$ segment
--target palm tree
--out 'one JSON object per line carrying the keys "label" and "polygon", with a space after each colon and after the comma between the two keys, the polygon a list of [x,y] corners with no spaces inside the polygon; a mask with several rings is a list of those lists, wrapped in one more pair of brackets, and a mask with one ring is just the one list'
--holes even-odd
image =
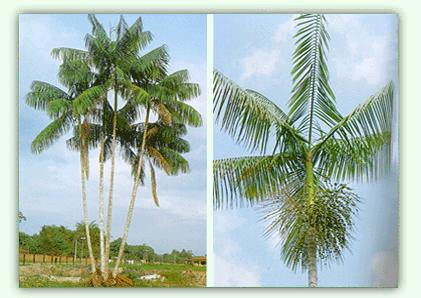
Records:
{"label": "palm tree", "polygon": [[[122,156],[132,167],[132,171],[137,187],[143,183],[145,175],[145,166],[143,161],[138,174],[141,156],[147,160],[150,171],[150,175],[153,198],[156,205],[159,206],[156,188],[157,186],[154,165],[169,175],[176,175],[180,173],[187,173],[189,169],[188,162],[180,154],[189,152],[190,147],[187,141],[182,138],[187,132],[186,125],[198,126],[202,123],[200,114],[190,106],[183,102],[199,93],[199,85],[189,82],[185,70],[169,75],[154,84],[160,88],[149,88],[149,93],[167,97],[162,100],[151,96],[148,102],[149,110],[154,112],[158,117],[157,122],[149,123],[148,106],[144,122],[136,123],[141,107],[136,97],[136,92],[132,93],[132,97],[127,96],[127,103],[117,111],[117,128],[116,141],[121,150]],[[100,158],[105,161],[111,154],[112,118],[114,114],[112,107],[107,103],[101,112],[103,125],[90,123],[87,142],[90,148],[96,148],[101,142],[104,133],[105,140]],[[67,141],[68,147],[73,150],[80,150],[79,135],[75,135]],[[131,199],[128,214],[131,221],[135,200]],[[117,263],[121,262],[126,247],[122,246]],[[128,226],[126,222],[124,236],[127,241],[128,235]],[[142,155],[140,148],[145,141]],[[170,90],[174,94],[170,97]],[[115,267],[117,273],[119,265]],[[180,85],[177,90],[176,85]]]}
{"label": "palm tree", "polygon": [[[81,60],[87,63],[98,72],[98,80],[105,85],[110,85],[114,92],[113,105],[113,111],[117,111],[118,99],[119,92],[123,92],[123,87],[130,85],[128,74],[130,68],[138,62],[138,52],[151,42],[152,38],[152,34],[148,31],[143,31],[143,25],[140,17],[129,27],[122,16],[115,30],[115,38],[113,39],[112,33],[108,34],[102,25],[93,14],[88,16],[89,20],[92,26],[92,33],[86,35],[85,40],[87,51],[83,50],[68,48],[57,48],[53,50],[53,55],[62,59]],[[105,139],[104,132],[101,132],[100,155],[99,216],[99,224],[101,232],[101,270],[105,278],[107,270],[106,267],[109,254],[109,249],[111,233],[113,193],[114,188],[115,154],[117,127],[117,113],[115,112],[112,120],[113,128],[111,150],[111,159],[110,178],[105,242],[105,246],[102,239],[104,223],[103,177],[104,157],[104,145]],[[103,110],[108,101],[104,96]]]}
{"label": "palm tree", "polygon": [[[308,272],[308,286],[317,287],[317,263],[326,260],[340,258],[343,249],[348,246],[352,224],[351,216],[356,212],[357,196],[345,185],[332,183],[375,180],[389,170],[393,97],[392,81],[344,117],[336,108],[334,94],[329,84],[329,74],[327,64],[327,53],[329,37],[324,16],[319,14],[304,14],[296,18],[297,28],[292,74],[293,85],[288,105],[289,110],[286,114],[275,103],[256,91],[241,88],[218,71],[214,70],[214,111],[222,130],[227,131],[237,142],[258,155],[218,160],[214,161],[214,203],[216,208],[235,207],[266,202],[268,218],[273,220],[268,230],[275,230],[281,235],[282,247],[281,258],[292,268],[300,267]],[[268,145],[272,146],[270,155],[266,153]]]}
{"label": "palm tree", "polygon": [[95,272],[95,260],[93,254],[89,226],[86,190],[86,181],[89,171],[89,165],[87,140],[90,123],[90,117],[95,114],[95,106],[106,93],[107,87],[103,85],[94,85],[95,75],[96,74],[92,73],[88,65],[81,61],[65,61],[60,67],[59,76],[60,82],[68,88],[68,92],[48,83],[39,81],[34,81],[31,86],[31,92],[27,94],[26,103],[30,106],[38,110],[46,111],[52,122],[37,135],[33,141],[31,146],[32,152],[39,154],[49,147],[59,138],[67,133],[74,126],[75,134],[79,135],[80,144],[79,144],[81,179],[83,214],[88,248],[91,261],[91,270]]}
{"label": "palm tree", "polygon": [[[126,114],[131,114],[139,108],[139,102],[146,109],[145,114],[145,122],[142,124],[143,128],[142,140],[138,145],[138,155],[134,180],[125,227],[117,260],[113,272],[114,278],[118,271],[124,252],[125,244],[128,237],[128,233],[132,218],[137,191],[140,183],[141,173],[144,163],[145,147],[147,143],[148,135],[150,135],[149,124],[149,119],[151,110],[158,115],[162,122],[171,126],[173,122],[191,125],[196,127],[202,124],[201,116],[196,110],[184,102],[185,101],[197,97],[200,93],[199,85],[194,83],[189,82],[188,70],[181,70],[169,75],[165,75],[165,69],[161,68],[147,76],[135,69],[132,73],[134,81],[134,85],[129,90],[136,96],[139,92],[147,94],[144,101],[134,101],[127,105]],[[158,201],[155,186],[155,172],[150,162],[153,198],[158,207]],[[167,168],[167,173],[174,172]],[[175,160],[179,160],[178,156],[174,156]],[[137,65],[143,65],[141,62]]]}

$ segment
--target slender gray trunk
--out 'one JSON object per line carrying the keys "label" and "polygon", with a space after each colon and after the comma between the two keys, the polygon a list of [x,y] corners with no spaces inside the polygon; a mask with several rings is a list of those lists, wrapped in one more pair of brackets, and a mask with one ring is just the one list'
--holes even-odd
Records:
{"label": "slender gray trunk", "polygon": [[308,230],[307,241],[308,282],[308,287],[317,287],[317,247],[316,232],[314,226],[314,219],[313,210],[315,194],[314,185],[313,162],[313,158],[311,150],[308,150],[305,161],[306,175],[306,212],[310,225]]}
{"label": "slender gray trunk", "polygon": [[115,163],[115,150],[116,138],[117,116],[117,89],[116,76],[115,74],[114,89],[114,100],[113,128],[112,137],[111,160],[110,180],[109,193],[108,203],[107,218],[106,235],[105,252],[105,260],[107,263],[108,268],[108,263],[110,252],[111,225],[112,220],[113,194],[114,179]]}
{"label": "slender gray trunk", "polygon": [[308,238],[310,238],[308,242],[308,252],[307,250],[308,258],[308,286],[311,287],[317,287],[318,280],[317,273],[317,248],[315,238],[314,240],[314,231],[310,231],[310,234],[313,234]]}
{"label": "slender gray trunk", "polygon": [[101,134],[100,147],[100,153],[99,164],[100,168],[99,179],[99,218],[100,240],[100,268],[103,278],[106,279],[107,277],[107,272],[105,255],[104,232],[104,141],[105,143],[103,130]]}
{"label": "slender gray trunk", "polygon": [[132,190],[130,202],[123,235],[121,244],[119,250],[118,256],[113,272],[113,278],[117,275],[119,267],[123,257],[125,245],[128,237],[129,228],[131,223],[134,207],[138,186],[139,186],[141,169],[143,165],[144,159],[144,153],[146,142],[149,117],[149,112],[150,110],[148,105],[146,112],[145,122],[145,126],[142,140],[141,147],[139,151],[139,158],[136,171],[136,174]]}
{"label": "slender gray trunk", "polygon": [[86,164],[85,166],[83,155],[83,149],[84,151],[82,144],[82,131],[80,117],[78,120],[79,129],[80,153],[80,164],[81,176],[82,196],[83,214],[85,227],[85,231],[88,248],[89,253],[89,257],[91,261],[91,272],[95,272],[96,269],[95,260],[93,253],[90,234],[89,225],[88,213],[87,200],[86,189],[85,170]]}

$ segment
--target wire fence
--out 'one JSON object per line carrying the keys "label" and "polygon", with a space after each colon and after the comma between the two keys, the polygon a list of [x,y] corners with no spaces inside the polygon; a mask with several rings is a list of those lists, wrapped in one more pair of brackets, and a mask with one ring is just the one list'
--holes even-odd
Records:
{"label": "wire fence", "polygon": [[90,258],[84,257],[85,258],[80,257],[68,256],[59,256],[44,254],[37,254],[19,252],[19,264],[23,265],[30,264],[40,263],[53,264],[59,264],[88,265],[92,264]]}
{"label": "wire fence", "polygon": [[[45,264],[62,264],[85,265],[90,265],[92,260],[88,257],[66,256],[43,254],[37,254],[25,252],[19,252],[19,264],[23,265],[30,264],[40,263]],[[184,264],[201,265],[206,265],[206,257],[192,257],[194,258],[185,261]],[[173,262],[166,262],[160,261],[156,262],[151,260],[149,261],[138,261],[122,259],[122,263],[132,264],[139,263],[157,263],[162,264],[167,263],[169,264]],[[98,264],[99,260],[95,258],[95,262]]]}

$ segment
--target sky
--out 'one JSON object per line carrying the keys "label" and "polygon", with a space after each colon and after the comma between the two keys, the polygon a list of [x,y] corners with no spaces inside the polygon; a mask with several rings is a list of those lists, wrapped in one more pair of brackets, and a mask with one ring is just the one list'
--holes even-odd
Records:
{"label": "sky", "polygon": [[[241,15],[223,14],[214,16],[214,67],[243,87],[256,90],[268,97],[286,111],[292,83],[290,78],[291,58],[294,47],[294,15],[265,14],[255,15]],[[372,184],[350,184],[361,198],[360,211],[355,220],[356,224],[350,251],[345,251],[343,262],[332,264],[328,267],[319,268],[319,286],[326,287],[347,286],[351,287],[396,286],[398,277],[398,153],[397,112],[394,121],[392,169],[389,175]],[[336,96],[339,111],[345,115],[392,80],[398,93],[398,20],[396,15],[327,15],[328,29],[331,37],[328,64],[330,71],[330,84]],[[283,264],[280,255],[279,239],[265,239],[262,235],[266,224],[260,220],[260,214],[253,208],[214,211],[214,278],[216,286],[307,286],[307,272],[293,272]],[[221,131],[216,123],[214,129],[214,159],[251,155],[232,141],[231,137]],[[399,105],[395,96],[395,112]]]}
{"label": "sky", "polygon": [[[31,14],[22,14],[19,18],[19,208],[28,220],[20,224],[20,230],[30,234],[38,232],[43,225],[63,225],[71,229],[82,219],[79,153],[67,150],[64,136],[39,156],[30,152],[30,145],[35,136],[48,124],[49,120],[43,112],[34,110],[25,105],[25,97],[33,80],[41,80],[58,86],[57,73],[59,62],[52,59],[50,53],[53,48],[60,47],[84,48],[84,38],[91,28],[86,15],[66,14],[55,15]],[[139,189],[128,240],[129,244],[149,244],[159,253],[168,252],[174,249],[191,249],[195,255],[204,255],[206,251],[206,126],[198,128],[189,128],[187,138],[191,146],[191,151],[185,155],[190,164],[191,172],[174,177],[166,176],[164,172],[157,171],[158,194],[161,206],[157,209],[153,202],[148,181]],[[151,31],[154,36],[153,42],[145,49],[144,53],[164,44],[168,46],[171,59],[170,70],[189,69],[192,82],[200,83],[202,94],[190,102],[201,114],[206,125],[206,15],[141,15],[145,30]],[[116,161],[112,240],[122,235],[132,184],[129,167],[118,155]],[[90,154],[90,175],[87,187],[89,215],[90,221],[98,221],[98,150],[92,150]],[[107,31],[116,25],[120,15],[96,15]],[[105,197],[108,198],[109,160],[105,167]],[[125,15],[127,21],[130,26],[139,15]]]}

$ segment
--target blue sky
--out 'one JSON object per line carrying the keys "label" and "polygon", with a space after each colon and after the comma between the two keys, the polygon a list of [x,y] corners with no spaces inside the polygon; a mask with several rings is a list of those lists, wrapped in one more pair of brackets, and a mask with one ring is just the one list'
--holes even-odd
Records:
{"label": "blue sky", "polygon": [[[35,155],[30,152],[30,144],[38,132],[47,125],[48,119],[42,112],[33,110],[24,104],[24,98],[33,80],[40,80],[59,85],[56,75],[59,63],[51,58],[50,53],[54,47],[63,47],[84,48],[84,35],[91,30],[87,15],[67,14],[55,15],[28,14],[19,16],[19,207],[28,220],[20,224],[20,230],[31,234],[39,231],[40,227],[47,224],[64,225],[73,229],[75,223],[82,220],[79,166],[78,152],[67,151],[64,137],[41,155]],[[147,243],[160,253],[175,249],[191,249],[198,256],[206,253],[206,126],[199,128],[191,128],[187,137],[191,145],[191,152],[186,155],[191,167],[191,174],[169,177],[162,173],[157,174],[158,190],[161,207],[157,209],[152,202],[149,182],[139,189],[132,224],[129,235],[128,243]],[[154,36],[154,40],[146,50],[150,50],[163,44],[168,46],[171,59],[170,71],[189,69],[192,81],[200,83],[202,95],[190,103],[201,112],[206,124],[206,15],[141,15],[145,30],[150,30]],[[118,156],[116,163],[114,214],[112,229],[113,240],[121,235],[127,210],[132,181],[129,168]],[[88,184],[89,218],[97,221],[98,175],[98,150],[90,152],[91,175]],[[107,30],[118,23],[119,15],[96,15]],[[126,20],[130,26],[139,15],[125,15]],[[108,193],[109,161],[105,167],[106,178],[105,189]]]}
{"label": "blue sky", "polygon": [[[215,15],[214,43],[214,63],[216,68],[243,87],[257,90],[273,100],[285,111],[291,88],[291,81],[290,77],[294,27],[293,15],[235,15]],[[360,212],[356,219],[356,230],[350,251],[345,252],[344,262],[319,269],[319,286],[350,286],[354,287],[385,286],[392,286],[397,284],[398,264],[398,167],[397,120],[395,116],[394,132],[393,163],[391,174],[372,184],[351,184],[361,197]],[[335,93],[339,110],[345,115],[391,80],[398,84],[397,35],[397,17],[393,15],[327,15],[328,27],[331,37],[328,61],[331,77],[331,85]],[[307,286],[307,273],[294,273],[282,263],[276,239],[264,239],[262,236],[265,223],[259,221],[257,210],[245,208],[233,210],[219,210],[214,212],[215,286]],[[214,159],[248,155],[246,151],[215,125],[214,130]]]}

